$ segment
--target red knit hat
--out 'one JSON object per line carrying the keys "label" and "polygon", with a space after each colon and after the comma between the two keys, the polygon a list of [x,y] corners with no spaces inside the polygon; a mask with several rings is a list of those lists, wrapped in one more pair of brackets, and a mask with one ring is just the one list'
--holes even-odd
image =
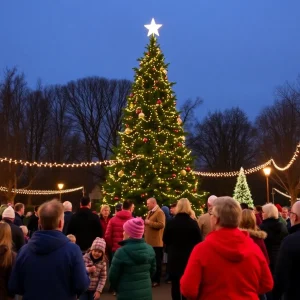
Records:
{"label": "red knit hat", "polygon": [[93,250],[100,250],[104,253],[105,253],[106,243],[104,239],[97,237],[94,241],[90,250],[92,251]]}
{"label": "red knit hat", "polygon": [[136,218],[134,218],[127,221],[123,226],[124,231],[132,238],[135,239],[140,239],[143,237],[144,231],[144,222],[142,218],[138,217]]}
{"label": "red knit hat", "polygon": [[275,205],[279,212],[281,213],[282,212],[282,208],[280,204],[277,204]]}

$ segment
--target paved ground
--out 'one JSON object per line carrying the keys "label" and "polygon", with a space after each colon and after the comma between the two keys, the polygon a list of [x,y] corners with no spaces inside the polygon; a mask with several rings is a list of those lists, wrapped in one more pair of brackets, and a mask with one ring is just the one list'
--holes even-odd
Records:
{"label": "paved ground", "polygon": [[[159,287],[157,287],[152,289],[153,293],[153,300],[171,300],[171,294],[170,290],[171,286],[170,284],[163,284]],[[111,294],[104,292],[101,296],[101,300],[114,300],[117,298]]]}

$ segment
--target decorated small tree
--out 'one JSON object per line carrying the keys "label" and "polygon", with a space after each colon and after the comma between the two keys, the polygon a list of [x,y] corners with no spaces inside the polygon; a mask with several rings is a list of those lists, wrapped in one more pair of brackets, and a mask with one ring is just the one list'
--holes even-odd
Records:
{"label": "decorated small tree", "polygon": [[197,211],[200,206],[201,198],[198,192],[198,181],[192,171],[193,163],[191,152],[185,145],[185,135],[182,121],[176,108],[176,98],[172,89],[173,83],[168,81],[167,70],[168,65],[164,62],[164,56],[153,33],[158,34],[158,29],[161,25],[156,24],[153,19],[151,25],[145,25],[149,30],[150,39],[143,57],[139,60],[139,68],[135,68],[135,78],[123,118],[123,130],[119,133],[120,137],[119,145],[114,151],[117,162],[107,168],[108,172],[107,179],[103,188],[104,202],[113,205],[126,199],[131,199],[135,204],[137,214],[141,215],[145,213],[145,202],[150,197],[155,197],[160,205],[168,205],[184,197],[188,198],[193,204],[193,209]]}
{"label": "decorated small tree", "polygon": [[253,203],[251,192],[248,185],[245,173],[243,168],[241,167],[235,188],[233,198],[239,202],[248,204],[252,208],[254,204]]}

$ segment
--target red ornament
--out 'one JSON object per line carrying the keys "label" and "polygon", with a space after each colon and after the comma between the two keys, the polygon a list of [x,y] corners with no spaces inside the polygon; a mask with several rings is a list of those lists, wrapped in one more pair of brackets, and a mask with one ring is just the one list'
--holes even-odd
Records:
{"label": "red ornament", "polygon": [[141,109],[137,109],[136,112],[138,114],[142,112],[142,110]]}
{"label": "red ornament", "polygon": [[131,92],[130,97],[133,97],[135,95],[132,93]]}
{"label": "red ornament", "polygon": [[198,191],[195,189],[191,190],[195,193]]}
{"label": "red ornament", "polygon": [[141,194],[141,197],[145,197],[145,194]]}
{"label": "red ornament", "polygon": [[162,102],[159,98],[156,103],[157,103],[159,106]]}
{"label": "red ornament", "polygon": [[132,172],[132,176],[136,176],[136,173],[134,172]]}
{"label": "red ornament", "polygon": [[186,167],[186,171],[189,172],[191,171],[191,169],[188,165],[188,167]]}
{"label": "red ornament", "polygon": [[178,133],[180,131],[178,129],[174,129],[174,132]]}
{"label": "red ornament", "polygon": [[182,145],[182,143],[179,142],[178,145],[180,148]]}
{"label": "red ornament", "polygon": [[115,196],[114,199],[116,201],[120,200],[119,199],[119,197]]}
{"label": "red ornament", "polygon": [[172,177],[175,178],[176,176],[176,174],[172,174]]}
{"label": "red ornament", "polygon": [[124,125],[128,128],[130,126],[127,124]]}
{"label": "red ornament", "polygon": [[143,140],[146,144],[148,142],[148,138],[144,138]]}

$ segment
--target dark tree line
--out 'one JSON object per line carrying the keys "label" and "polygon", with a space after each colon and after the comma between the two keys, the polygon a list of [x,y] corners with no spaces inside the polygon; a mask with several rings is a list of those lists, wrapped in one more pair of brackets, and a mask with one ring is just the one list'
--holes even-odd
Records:
{"label": "dark tree line", "polygon": [[[121,118],[132,83],[127,80],[113,80],[97,77],[89,77],[70,82],[65,85],[44,86],[39,81],[35,89],[29,89],[24,75],[14,69],[6,70],[0,81],[0,138],[2,142],[0,149],[0,157],[16,158],[31,161],[43,161],[64,163],[110,159],[113,149],[118,143],[118,133],[121,129]],[[220,111],[211,112],[201,121],[196,116],[196,110],[201,109],[202,99],[186,100],[181,107],[181,117],[188,133],[187,146],[191,148],[196,159],[197,169],[214,172],[237,171],[242,166],[248,168],[263,163],[271,157],[282,167],[287,164],[300,140],[300,77],[294,85],[288,83],[276,89],[276,98],[274,104],[264,108],[254,121],[249,120],[247,114],[238,107]],[[13,164],[0,163],[0,186],[8,187],[8,193],[3,193],[1,201],[13,201],[16,195],[12,192],[12,188],[28,188],[55,189],[58,181],[68,179],[70,187],[83,184],[91,189],[95,183],[103,182],[105,178],[105,171],[103,167],[71,170],[61,169],[29,168]],[[292,167],[283,172],[272,170],[271,177],[274,186],[289,193],[294,201],[300,192],[300,158]],[[211,179],[203,178],[203,189],[219,194],[231,194],[236,179]],[[253,176],[254,185],[262,180],[258,177]],[[265,194],[260,187],[257,194]],[[30,196],[27,201],[31,203]]]}

